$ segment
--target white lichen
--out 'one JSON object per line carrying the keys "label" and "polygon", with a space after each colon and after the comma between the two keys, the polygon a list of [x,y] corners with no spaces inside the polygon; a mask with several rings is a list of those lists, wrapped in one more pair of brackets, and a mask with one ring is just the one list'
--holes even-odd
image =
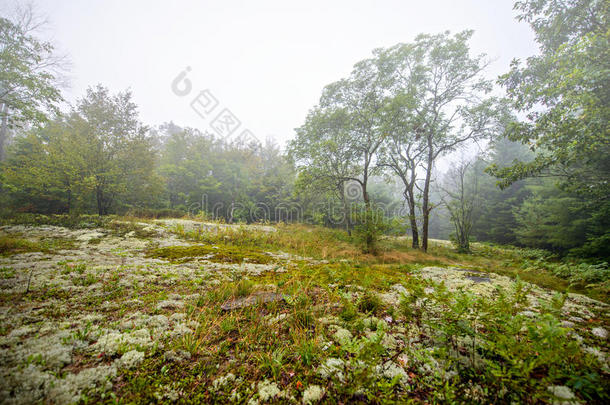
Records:
{"label": "white lichen", "polygon": [[265,380],[258,383],[258,395],[260,401],[265,402],[279,395],[281,391],[280,390],[275,382],[270,382],[269,380]]}
{"label": "white lichen", "polygon": [[136,350],[132,350],[125,353],[118,361],[119,367],[130,369],[135,367],[143,361],[144,357],[144,353]]}
{"label": "white lichen", "polygon": [[306,405],[313,404],[317,402],[322,398],[324,394],[324,390],[320,386],[316,385],[310,385],[303,393],[302,403]]}

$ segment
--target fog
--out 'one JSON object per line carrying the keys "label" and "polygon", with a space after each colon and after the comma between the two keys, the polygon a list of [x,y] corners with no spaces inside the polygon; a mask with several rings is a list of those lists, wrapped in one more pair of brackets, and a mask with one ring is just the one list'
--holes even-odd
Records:
{"label": "fog", "polygon": [[512,58],[524,58],[537,52],[533,33],[527,24],[516,22],[511,0],[479,1],[313,1],[294,3],[279,1],[248,2],[244,1],[84,1],[47,0],[36,3],[38,12],[47,16],[50,23],[48,31],[58,49],[71,57],[70,86],[63,94],[70,103],[82,96],[88,86],[101,83],[113,92],[131,88],[143,121],[149,125],[157,125],[170,120],[182,125],[206,130],[209,124],[190,108],[190,99],[177,97],[171,90],[171,81],[187,67],[191,68],[189,75],[194,91],[207,89],[261,140],[271,136],[283,144],[294,136],[294,128],[302,124],[308,110],[316,104],[324,86],[347,75],[354,63],[371,55],[372,49],[412,41],[417,34],[470,29],[476,30],[471,45],[473,53],[487,53],[493,61],[487,72],[490,78],[505,73]]}

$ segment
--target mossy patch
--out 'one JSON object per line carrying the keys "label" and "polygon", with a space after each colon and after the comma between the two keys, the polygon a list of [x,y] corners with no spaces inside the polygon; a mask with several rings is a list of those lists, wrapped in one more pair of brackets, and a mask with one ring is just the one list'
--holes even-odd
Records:
{"label": "mossy patch", "polygon": [[166,259],[172,262],[183,262],[192,260],[196,258],[204,257],[208,260],[213,262],[232,263],[238,263],[247,262],[261,264],[266,264],[272,262],[273,258],[269,255],[236,246],[216,245],[194,245],[190,246],[171,246],[152,249],[148,254],[149,257],[160,258]]}
{"label": "mossy patch", "polygon": [[15,254],[33,252],[39,252],[48,253],[60,250],[66,250],[75,249],[76,246],[73,240],[62,238],[51,238],[39,241],[31,240],[12,235],[2,235],[0,238],[0,256],[10,256]]}

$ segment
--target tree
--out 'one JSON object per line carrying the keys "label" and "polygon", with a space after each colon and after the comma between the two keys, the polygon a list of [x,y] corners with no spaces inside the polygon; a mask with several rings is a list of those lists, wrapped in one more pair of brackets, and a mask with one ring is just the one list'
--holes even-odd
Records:
{"label": "tree", "polygon": [[497,179],[485,172],[486,168],[493,164],[502,167],[510,166],[515,160],[530,161],[534,156],[525,145],[503,137],[493,141],[488,147],[487,151],[479,155],[473,165],[473,169],[469,174],[469,176],[478,178],[479,195],[484,196],[476,206],[472,233],[473,237],[480,241],[486,241],[504,244],[514,244],[518,243],[516,232],[519,226],[515,218],[514,213],[531,194],[528,180],[517,181],[508,187],[501,189],[497,186]]}
{"label": "tree", "polygon": [[[382,66],[378,58],[370,58],[357,63],[349,77],[330,84],[324,88],[319,107],[309,116],[304,126],[297,130],[297,136],[291,147],[295,156],[300,156],[302,162],[309,162],[315,169],[309,173],[316,178],[335,178],[337,190],[350,181],[359,186],[364,205],[364,215],[360,215],[359,219],[362,223],[359,228],[365,232],[365,251],[375,252],[376,225],[376,216],[372,215],[372,207],[368,187],[369,180],[378,170],[375,160],[384,139],[384,135],[381,130],[381,112],[387,99],[382,85],[383,75]],[[322,150],[330,147],[330,155]]]}
{"label": "tree", "polygon": [[[389,168],[392,174],[400,179],[404,187],[403,193],[408,209],[408,216],[412,240],[412,247],[415,249],[419,248],[419,233],[417,215],[418,198],[417,200],[418,173],[424,166],[426,154],[426,150],[421,140],[421,134],[418,123],[414,119],[412,112],[416,102],[413,92],[414,86],[397,86],[396,93],[384,112],[383,131],[387,134],[380,157],[379,166]],[[408,63],[408,59],[394,58],[395,63]],[[418,74],[409,67],[409,75]],[[410,82],[416,81],[411,77]]]}
{"label": "tree", "polygon": [[61,73],[65,67],[65,58],[55,56],[53,46],[50,42],[40,40],[34,34],[45,22],[36,17],[31,6],[17,11],[15,18],[0,17],[0,161],[4,159],[9,130],[26,125],[44,122],[47,118],[48,113],[57,113],[57,105],[62,99],[58,86]]}
{"label": "tree", "polygon": [[350,231],[350,215],[349,202],[346,196],[346,182],[357,177],[360,170],[353,157],[354,153],[353,146],[350,142],[349,125],[349,116],[344,109],[336,109],[316,107],[308,115],[305,122],[301,127],[296,129],[296,137],[289,143],[289,154],[299,167],[299,179],[298,184],[300,189],[313,188],[320,192],[329,192],[334,194],[341,202],[343,209],[343,222],[348,232]]}
{"label": "tree", "polygon": [[473,223],[473,217],[479,194],[477,174],[469,175],[473,170],[473,161],[462,160],[458,163],[454,164],[450,169],[445,176],[445,183],[441,190],[445,193],[441,200],[450,214],[450,219],[454,227],[454,232],[453,239],[459,252],[470,253],[470,239]]}
{"label": "tree", "polygon": [[152,139],[147,136],[147,128],[138,120],[137,107],[131,99],[131,93],[127,91],[111,95],[106,87],[98,86],[87,89],[86,96],[77,102],[77,106],[70,116],[69,124],[76,128],[82,128],[85,147],[82,154],[87,157],[87,180],[94,192],[98,215],[107,215],[119,196],[124,198],[128,204],[135,202],[129,196],[139,196],[154,195],[158,190],[152,177],[155,153],[152,147]]}
{"label": "tree", "polygon": [[[491,83],[483,77],[483,73],[488,64],[484,55],[470,56],[468,42],[472,35],[473,31],[464,31],[453,36],[447,32],[436,35],[419,35],[413,44],[400,44],[379,53],[382,60],[388,63],[389,87],[407,102],[403,110],[410,116],[402,121],[408,124],[404,130],[401,142],[403,149],[416,142],[417,146],[412,148],[423,155],[423,167],[424,175],[421,192],[422,228],[422,250],[426,251],[428,246],[430,212],[434,207],[430,200],[430,192],[434,167],[439,158],[465,144],[492,137],[501,133],[507,112],[506,107],[500,100],[487,96],[491,90]],[[408,161],[404,166],[407,170],[413,164]],[[405,90],[408,96],[404,98]]]}
{"label": "tree", "polygon": [[557,189],[554,184],[553,180],[545,179],[540,179],[528,187],[531,191],[531,195],[518,207],[514,210],[517,226],[515,230],[518,242],[523,245],[530,247],[541,248],[562,252],[585,245],[587,238],[590,214],[586,209],[586,203],[583,199]]}
{"label": "tree", "polygon": [[512,124],[508,133],[512,140],[526,143],[537,153],[534,160],[527,162],[518,162],[507,168],[490,167],[490,172],[500,178],[504,187],[520,179],[536,176],[555,176],[564,190],[571,190],[598,200],[607,200],[610,193],[610,134],[610,98],[608,74],[610,70],[609,33],[607,22],[610,5],[609,1],[584,0],[556,1],[552,0],[527,0],[515,2],[515,9],[520,12],[518,19],[529,23],[534,31],[542,53],[528,58],[524,66],[518,59],[512,62],[510,71],[499,79],[506,89],[516,109],[524,113],[525,118]]}
{"label": "tree", "polygon": [[110,95],[107,89],[99,86],[88,89],[86,97],[78,101],[77,107],[66,116],[62,116],[28,132],[23,137],[18,137],[3,169],[3,177],[7,187],[14,195],[18,204],[20,198],[36,202],[33,210],[49,212],[69,212],[74,209],[88,211],[95,205],[98,215],[105,215],[120,208],[154,204],[160,192],[160,182],[154,171],[156,157],[151,140],[146,134],[146,128],[137,120],[137,111],[129,92]]}

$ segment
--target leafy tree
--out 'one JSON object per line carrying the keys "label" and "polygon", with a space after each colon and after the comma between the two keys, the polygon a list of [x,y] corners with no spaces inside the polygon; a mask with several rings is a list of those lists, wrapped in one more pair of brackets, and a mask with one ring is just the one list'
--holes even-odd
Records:
{"label": "leafy tree", "polygon": [[582,199],[556,189],[552,181],[546,180],[541,180],[535,185],[531,185],[532,195],[524,201],[522,205],[515,209],[515,217],[518,225],[515,229],[518,242],[529,247],[543,248],[558,251],[564,251],[581,246],[587,241],[587,215]]}
{"label": "leafy tree", "polygon": [[[380,167],[389,168],[392,175],[397,176],[402,183],[404,188],[402,193],[408,208],[408,216],[413,248],[419,248],[418,207],[418,190],[419,173],[424,167],[426,155],[426,150],[421,139],[421,133],[420,128],[412,113],[416,103],[412,92],[414,86],[401,87],[396,88],[397,93],[384,111],[385,117],[383,124],[383,129],[387,136],[384,143],[379,163]],[[401,58],[393,59],[399,63],[409,63]],[[411,75],[416,74],[413,70],[409,70]]]}
{"label": "leafy tree", "polygon": [[[16,203],[29,197],[40,203],[32,208],[49,212],[69,212],[74,209],[89,211],[93,202],[99,215],[104,215],[124,207],[154,205],[160,192],[159,181],[154,172],[155,156],[151,140],[146,134],[146,128],[137,120],[137,111],[128,92],[111,96],[106,88],[99,86],[87,90],[87,96],[79,101],[76,108],[67,116],[58,118],[18,138],[10,154],[2,174],[6,185],[16,198]],[[40,204],[41,200],[47,200],[48,204]]]}
{"label": "leafy tree", "polygon": [[83,154],[86,158],[87,180],[94,192],[98,215],[107,215],[120,196],[124,199],[124,203],[133,204],[139,199],[154,197],[159,190],[156,180],[152,177],[155,158],[155,153],[152,147],[152,140],[147,135],[147,128],[138,120],[137,107],[131,99],[131,93],[127,91],[111,95],[107,89],[100,85],[88,89],[85,97],[77,102],[77,106],[70,117],[70,121],[76,127],[82,128],[83,146]]}
{"label": "leafy tree", "polygon": [[48,113],[57,113],[57,105],[62,99],[58,86],[61,73],[65,66],[64,58],[55,56],[53,45],[36,37],[35,32],[45,23],[36,17],[31,7],[17,10],[16,16],[12,19],[5,16],[0,16],[0,161],[4,159],[9,130],[29,124],[45,122]]}
{"label": "leafy tree", "polygon": [[296,130],[296,137],[289,143],[289,156],[296,162],[299,172],[298,189],[304,191],[308,189],[335,195],[341,202],[343,213],[341,222],[345,224],[346,229],[350,232],[350,202],[346,194],[346,186],[349,181],[357,177],[360,169],[354,159],[354,151],[353,146],[350,142],[349,125],[349,116],[345,109],[326,109],[318,107],[309,112],[304,124]]}
{"label": "leafy tree", "polygon": [[[372,215],[372,207],[368,187],[370,178],[377,172],[376,158],[385,137],[381,129],[381,114],[386,98],[382,85],[383,75],[383,68],[378,58],[370,58],[357,63],[349,77],[330,84],[324,88],[319,107],[309,116],[305,124],[297,132],[297,138],[292,144],[293,155],[299,157],[302,162],[312,162],[315,169],[309,173],[312,178],[332,178],[329,184],[333,184],[342,196],[343,192],[342,188],[348,181],[358,185],[364,205],[365,214],[358,217],[369,223],[358,229],[369,229],[376,216]],[[365,250],[375,252],[375,232],[372,231],[365,236]]]}
{"label": "leafy tree", "polygon": [[[459,147],[468,143],[498,135],[502,132],[507,113],[505,104],[487,94],[491,91],[491,83],[482,76],[487,64],[483,55],[475,56],[470,55],[468,43],[473,31],[464,31],[453,36],[447,32],[436,35],[419,35],[413,44],[399,44],[387,50],[379,52],[380,58],[389,64],[389,86],[404,102],[403,112],[409,115],[401,121],[406,123],[400,142],[403,148],[410,147],[423,155],[423,170],[425,174],[422,183],[422,199],[421,203],[422,217],[422,250],[426,251],[428,246],[430,212],[434,207],[430,200],[432,177],[436,161],[442,157]],[[402,165],[408,170],[414,163],[408,161]],[[405,183],[408,189],[411,180]]]}
{"label": "leafy tree", "polygon": [[507,168],[492,167],[489,171],[502,179],[502,186],[506,186],[519,179],[535,176],[550,175],[556,176],[564,190],[572,190],[599,200],[607,199],[610,194],[610,134],[608,124],[610,120],[610,98],[608,75],[610,69],[609,36],[607,21],[610,5],[609,1],[585,0],[557,1],[553,0],[527,0],[515,2],[515,9],[520,12],[518,19],[529,23],[534,31],[542,53],[527,59],[525,65],[518,60],[512,61],[511,70],[500,79],[514,103],[515,108],[525,114],[525,119],[512,124],[509,133],[512,140],[527,143],[537,153],[534,160],[527,162],[518,162]]}

